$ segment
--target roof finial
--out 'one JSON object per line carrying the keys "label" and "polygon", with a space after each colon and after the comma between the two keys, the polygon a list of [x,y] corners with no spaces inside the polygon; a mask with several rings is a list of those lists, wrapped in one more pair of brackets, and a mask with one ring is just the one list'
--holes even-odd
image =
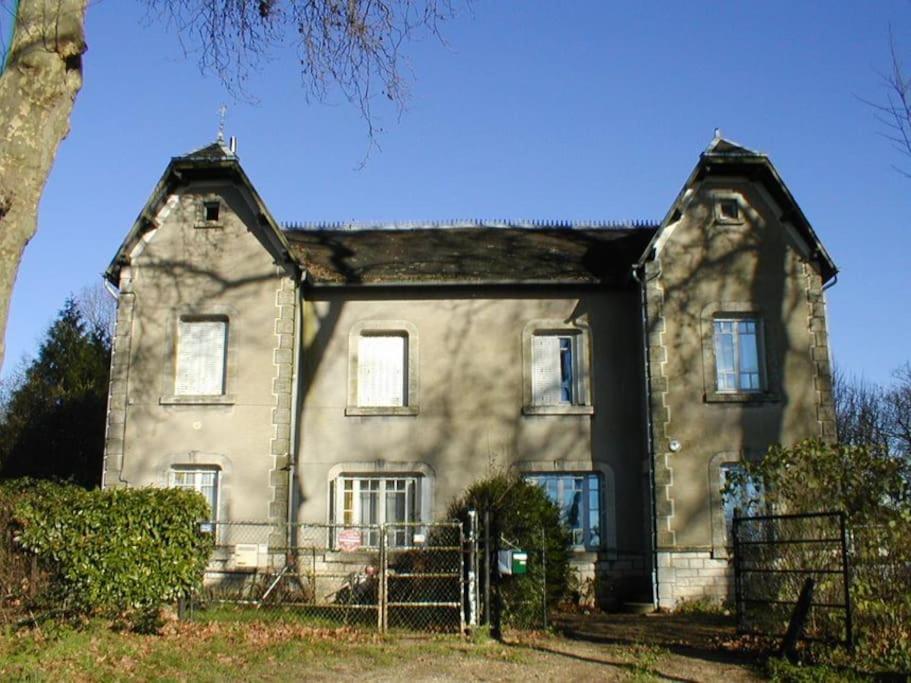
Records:
{"label": "roof finial", "polygon": [[719,141],[722,137],[722,133],[720,128],[716,127],[715,129],[714,127],[714,139]]}
{"label": "roof finial", "polygon": [[219,118],[219,122],[217,136],[217,142],[224,142],[224,137],[225,119],[227,110],[227,106],[222,103],[218,109]]}

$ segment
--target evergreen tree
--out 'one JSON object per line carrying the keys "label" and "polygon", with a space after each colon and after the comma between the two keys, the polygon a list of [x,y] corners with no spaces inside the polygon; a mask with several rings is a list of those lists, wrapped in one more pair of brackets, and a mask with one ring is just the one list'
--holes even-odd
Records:
{"label": "evergreen tree", "polygon": [[48,331],[35,360],[27,367],[20,383],[12,389],[0,420],[0,478],[27,477],[69,479],[88,488],[99,483],[103,452],[111,341],[109,333],[104,329],[87,325],[74,299],[69,298]]}

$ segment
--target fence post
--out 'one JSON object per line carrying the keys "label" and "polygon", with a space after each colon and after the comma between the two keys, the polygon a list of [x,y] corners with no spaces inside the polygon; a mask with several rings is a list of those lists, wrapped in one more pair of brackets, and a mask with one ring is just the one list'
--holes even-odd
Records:
{"label": "fence post", "polygon": [[851,585],[850,568],[848,551],[846,521],[846,516],[844,511],[839,512],[840,533],[842,560],[842,566],[844,589],[845,613],[845,628],[846,644],[849,651],[853,653],[854,647],[852,606],[850,597]]}
{"label": "fence post", "polygon": [[388,625],[387,608],[387,590],[388,560],[386,550],[386,524],[383,524],[380,530],[379,539],[379,554],[380,574],[377,589],[377,611],[378,629],[380,633],[385,633]]}
{"label": "fence post", "polygon": [[466,619],[465,608],[466,604],[465,595],[466,586],[465,577],[465,556],[464,552],[465,542],[462,523],[458,523],[459,543],[459,599],[460,607],[459,611],[460,615],[460,634],[464,635],[466,632]]}
{"label": "fence post", "polygon": [[491,570],[491,556],[492,548],[490,532],[490,505],[485,508],[484,515],[484,572],[483,576],[484,582],[484,624],[490,626],[490,592]]}
{"label": "fence post", "polygon": [[736,627],[738,631],[742,631],[744,622],[744,608],[742,590],[741,559],[741,555],[739,541],[739,527],[741,519],[739,508],[735,508],[732,523],[732,545],[734,557],[734,590],[736,621]]}
{"label": "fence post", "polygon": [[488,573],[494,578],[494,591],[490,629],[491,637],[497,640],[502,640],[502,612],[503,604],[501,587],[502,579],[499,569],[500,531],[499,521],[496,517],[493,520],[493,528],[491,534],[492,546],[491,553],[487,556],[493,560],[493,569]]}
{"label": "fence post", "polygon": [[541,549],[542,571],[542,604],[543,626],[545,630],[548,628],[547,573],[546,544],[546,536],[544,527],[542,525],[541,530]]}

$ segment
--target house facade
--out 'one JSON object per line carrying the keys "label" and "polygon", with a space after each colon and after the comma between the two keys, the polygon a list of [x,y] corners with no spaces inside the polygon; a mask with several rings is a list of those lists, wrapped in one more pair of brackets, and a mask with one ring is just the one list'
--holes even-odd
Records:
{"label": "house facade", "polygon": [[743,459],[761,457],[770,444],[835,436],[823,287],[835,280],[836,268],[767,156],[716,137],[701,157],[662,222],[648,225],[487,223],[279,226],[229,148],[222,141],[172,160],[105,274],[119,291],[103,480],[103,486],[183,486],[205,494],[217,520],[320,523],[340,526],[443,519],[450,501],[489,473],[512,470],[541,485],[561,507],[572,534],[574,563],[603,602],[643,598],[671,608],[682,600],[727,595],[730,506],[720,497],[725,475]]}

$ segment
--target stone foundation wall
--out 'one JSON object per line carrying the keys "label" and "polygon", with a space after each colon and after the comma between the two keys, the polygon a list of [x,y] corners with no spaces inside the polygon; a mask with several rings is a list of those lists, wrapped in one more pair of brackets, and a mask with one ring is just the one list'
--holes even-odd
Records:
{"label": "stone foundation wall", "polygon": [[579,602],[584,606],[597,607],[607,610],[614,609],[629,601],[651,600],[647,557],[636,554],[598,556],[591,552],[571,557],[570,566],[575,573],[578,581]]}
{"label": "stone foundation wall", "polygon": [[733,599],[733,565],[731,559],[713,558],[711,551],[688,551],[684,552],[659,552],[657,557],[658,569],[659,608],[675,609],[681,602],[705,599],[721,602]]}

